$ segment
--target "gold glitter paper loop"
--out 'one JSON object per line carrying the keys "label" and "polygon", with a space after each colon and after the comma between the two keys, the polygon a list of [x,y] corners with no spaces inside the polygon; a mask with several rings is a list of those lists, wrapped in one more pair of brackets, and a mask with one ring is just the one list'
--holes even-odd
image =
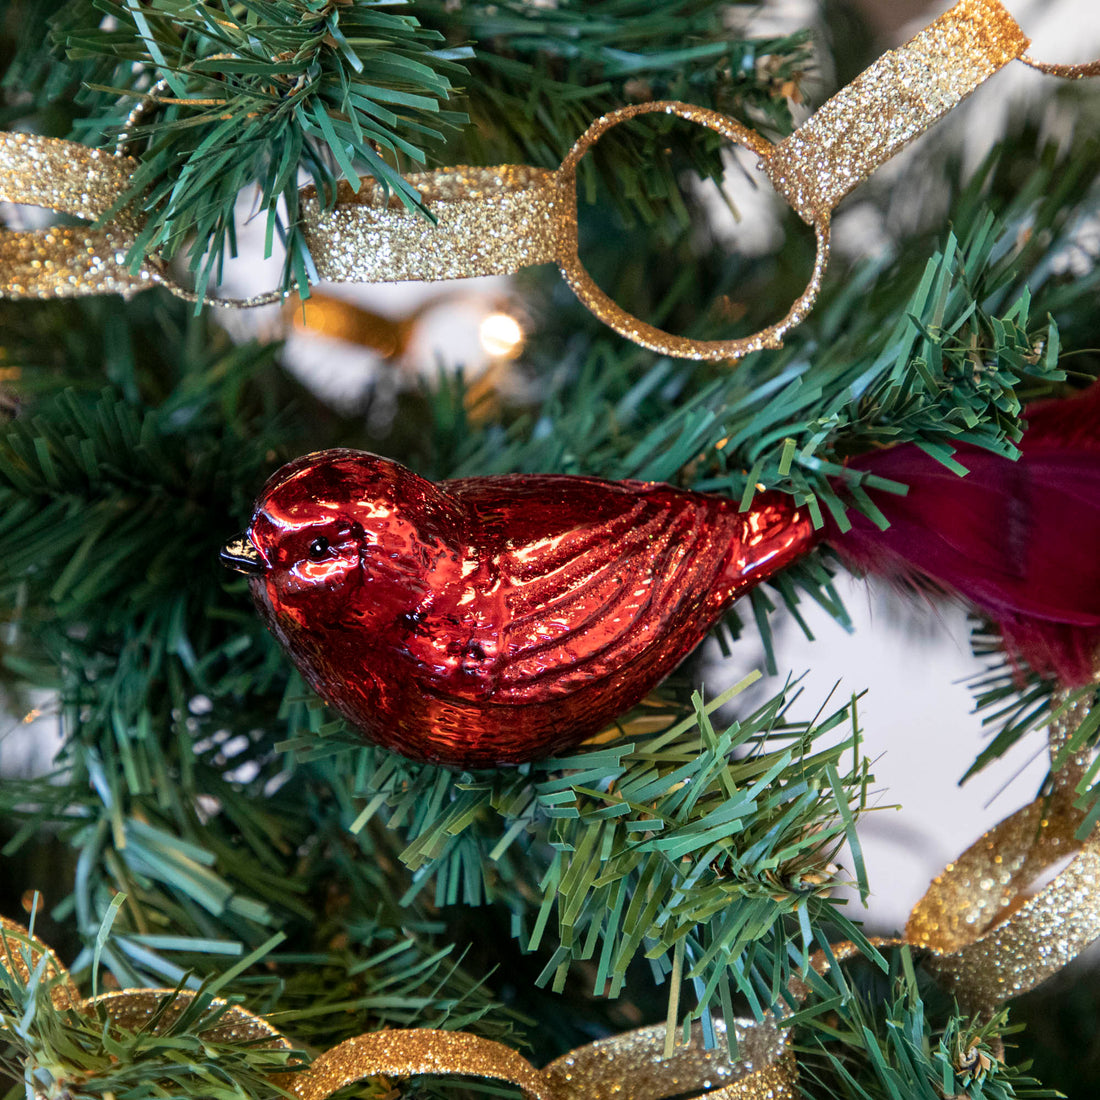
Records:
{"label": "gold glitter paper loop", "polygon": [[[193,991],[169,989],[136,989],[109,992],[83,1001],[75,1007],[82,1013],[89,1015],[102,1011],[118,1026],[131,1030],[143,1029],[156,1015],[160,1029],[168,1027],[189,1007],[196,995]],[[208,1011],[225,1010],[212,1024],[203,1028],[202,1035],[210,1042],[256,1044],[274,1048],[291,1049],[291,1042],[264,1019],[239,1006],[214,997],[210,1002]]]}
{"label": "gold glitter paper loop", "polygon": [[[795,1100],[800,1095],[797,1085],[797,1068],[784,1031],[768,1018],[761,1022],[734,1020],[738,1059],[728,1058],[726,1023],[715,1020],[716,1048],[707,1050],[704,1045],[701,1026],[694,1025],[690,1043],[677,1045],[670,1057],[664,1057],[666,1026],[655,1025],[589,1044],[551,1063],[542,1072],[555,1087],[555,1096],[579,1100],[619,1100],[625,1093],[633,1100],[660,1100],[673,1095],[703,1093],[708,1100]],[[624,1091],[624,1080],[629,1080],[629,1089]]]}
{"label": "gold glitter paper loop", "polygon": [[[1060,715],[1048,725],[1048,738],[1052,769],[1051,794],[1034,801],[990,830],[944,869],[909,915],[904,940],[872,940],[876,946],[913,946],[929,952],[924,963],[968,1011],[989,1014],[1005,1001],[1027,991],[1067,965],[1100,936],[1100,828],[1094,828],[1084,840],[1077,835],[1086,813],[1073,801],[1091,757],[1085,749],[1067,757],[1065,747],[1089,711],[1083,700],[1066,707],[1067,694],[1062,692]],[[818,951],[809,962],[814,970],[825,974],[834,958],[839,962],[859,952],[853,943],[834,944],[830,955]],[[808,982],[796,977],[789,988],[799,1002],[811,992]],[[1045,885],[1031,892],[1041,876],[1068,859],[1068,864]]]}
{"label": "gold glitter paper loop", "polygon": [[[108,211],[127,188],[138,165],[132,158],[117,156],[73,142],[23,133],[0,132],[0,201],[44,207],[88,219],[96,219]],[[135,230],[139,223],[123,210],[115,218],[117,228]]]}
{"label": "gold glitter paper loop", "polygon": [[26,984],[44,956],[48,959],[43,972],[43,979],[52,984],[50,991],[51,1001],[56,1008],[63,1009],[75,1006],[80,1002],[79,994],[66,968],[62,966],[53,951],[19,924],[0,915],[0,966]]}
{"label": "gold glitter paper loop", "polygon": [[[1041,982],[1070,962],[1100,935],[1100,833],[1095,830],[1083,842],[1074,835],[1084,816],[1072,803],[1073,791],[1061,787],[1049,798],[1040,798],[996,826],[945,868],[910,914],[905,937],[913,944],[930,948],[934,955],[927,963],[970,1009],[987,1011]],[[1071,855],[1073,860],[1048,884],[1030,896],[1028,889],[1041,873]]]}
{"label": "gold glitter paper loop", "polygon": [[308,1069],[297,1076],[289,1088],[299,1100],[324,1100],[345,1086],[370,1077],[404,1078],[415,1075],[464,1076],[487,1078],[517,1085],[533,1100],[556,1100],[556,1096],[540,1073],[518,1053],[502,1044],[467,1033],[424,1029],[378,1031],[351,1038],[319,1056]]}
{"label": "gold glitter paper loop", "polygon": [[[571,230],[561,232],[557,259],[562,274],[581,302],[613,330],[635,343],[665,355],[698,360],[736,359],[757,350],[782,347],[782,336],[802,320],[810,310],[820,289],[829,253],[829,211],[821,210],[813,220],[817,241],[816,259],[808,285],[781,320],[747,338],[716,341],[696,340],[668,333],[644,322],[625,311],[597,286],[581,263],[578,252],[574,209]],[[565,159],[560,170],[561,187],[575,200],[575,180],[576,166],[586,151],[610,128],[638,115],[655,112],[680,117],[701,124],[750,149],[767,164],[776,149],[770,142],[737,122],[717,112],[674,101],[656,101],[623,108],[598,118],[575,144]]]}
{"label": "gold glitter paper loop", "polygon": [[[169,275],[162,259],[155,254],[146,257],[135,272],[130,270],[127,255],[139,235],[144,220],[123,207],[103,227],[57,226],[37,231],[0,231],[0,297],[52,299],[117,293],[126,298],[159,284],[181,299],[196,301],[198,296],[178,285]],[[112,209],[129,188],[138,165],[132,158],[91,148],[78,143],[28,134],[0,132],[0,202],[45,207],[63,214],[97,220]],[[279,291],[247,300],[204,298],[206,304],[242,309],[283,298]]]}
{"label": "gold glitter paper loop", "polygon": [[808,224],[815,224],[854,188],[1006,64],[1020,56],[1029,43],[1015,21],[997,0],[962,0],[899,49],[889,51],[824,104],[799,129],[778,144],[763,166],[774,186]]}
{"label": "gold glitter paper loop", "polygon": [[[901,48],[888,52],[777,145],[717,112],[672,101],[633,105],[600,117],[579,140],[557,171],[511,165],[483,168],[457,167],[409,176],[436,224],[407,209],[380,185],[368,183],[356,194],[346,182],[339,185],[334,206],[327,206],[308,188],[302,196],[303,229],[319,278],[337,281],[433,280],[510,273],[529,265],[555,261],[583,304],[620,335],[662,354],[698,360],[733,360],[758,349],[779,347],[786,332],[802,320],[814,304],[828,260],[831,210],[856,186],[1007,63],[1020,58],[1045,72],[1071,79],[1100,75],[1100,63],[1050,66],[1023,55],[1029,41],[999,0],[962,0]],[[656,111],[698,122],[753,150],[776,189],[815,231],[818,252],[808,285],[782,319],[750,337],[708,342],[669,334],[629,314],[596,285],[578,259],[575,176],[577,162],[605,130],[629,118]],[[10,297],[55,297],[118,292],[127,295],[156,283],[191,301],[196,296],[170,281],[158,256],[149,256],[135,275],[123,263],[141,228],[124,215],[102,228],[0,234],[0,293]],[[0,145],[0,201],[35,203],[86,217],[100,217],[128,187],[135,162],[75,145],[26,135],[5,135]],[[209,304],[239,309],[278,300],[280,291],[242,300],[202,299]],[[155,95],[136,106],[124,130],[127,135]]]}
{"label": "gold glitter paper loop", "polygon": [[[909,916],[903,940],[872,940],[876,946],[911,946],[928,951],[924,964],[967,1011],[989,1014],[1003,1002],[1028,991],[1070,963],[1100,936],[1100,831],[1094,830],[1084,842],[1075,836],[1084,816],[1073,804],[1073,789],[1055,782],[1055,794],[1031,803],[982,836],[937,876]],[[1046,885],[1033,894],[1028,889],[1041,874],[1068,857],[1073,859]],[[860,952],[850,941],[831,946],[831,956],[840,962]],[[819,974],[829,970],[830,957],[817,951],[810,964]],[[792,994],[801,1002],[811,987],[797,977],[791,983]]]}

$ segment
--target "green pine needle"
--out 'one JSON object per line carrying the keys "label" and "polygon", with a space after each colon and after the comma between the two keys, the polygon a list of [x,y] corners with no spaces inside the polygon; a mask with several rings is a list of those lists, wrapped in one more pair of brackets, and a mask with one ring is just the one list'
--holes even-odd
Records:
{"label": "green pine needle", "polygon": [[1027,1068],[1003,1062],[996,1048],[1012,1030],[1003,1009],[990,1019],[966,1017],[917,965],[911,948],[905,946],[887,951],[888,971],[884,973],[864,959],[833,966],[823,979],[814,977],[815,999],[821,999],[829,1011],[813,1014],[796,1031],[801,1090],[811,1100],[1039,1100],[1059,1096],[1026,1075]]}

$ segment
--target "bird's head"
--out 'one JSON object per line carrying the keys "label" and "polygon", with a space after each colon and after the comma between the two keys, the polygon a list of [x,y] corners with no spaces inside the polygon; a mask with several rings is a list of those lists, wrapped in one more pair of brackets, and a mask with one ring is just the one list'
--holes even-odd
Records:
{"label": "bird's head", "polygon": [[461,550],[455,543],[455,505],[440,489],[399,464],[365,452],[339,449],[313,453],[290,462],[271,477],[257,500],[249,528],[221,551],[224,564],[250,576],[254,597],[284,630],[313,632],[344,624],[366,626],[414,613],[424,599],[437,571],[460,566]]}

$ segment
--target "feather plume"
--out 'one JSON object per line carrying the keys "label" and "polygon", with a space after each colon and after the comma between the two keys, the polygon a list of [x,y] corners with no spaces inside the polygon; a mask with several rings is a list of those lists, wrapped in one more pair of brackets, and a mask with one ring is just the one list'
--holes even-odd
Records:
{"label": "feather plume", "polygon": [[858,457],[850,466],[909,486],[905,496],[875,491],[873,499],[891,525],[884,531],[864,516],[853,514],[851,531],[841,533],[834,523],[825,538],[852,569],[909,584],[930,584],[964,599],[1000,625],[1008,651],[1040,673],[1053,674],[1069,686],[1092,679],[1100,638],[1100,384],[1075,397],[1045,402],[1026,409],[1027,428],[1015,461],[966,444],[959,445],[955,458],[969,471],[961,477],[910,443]]}

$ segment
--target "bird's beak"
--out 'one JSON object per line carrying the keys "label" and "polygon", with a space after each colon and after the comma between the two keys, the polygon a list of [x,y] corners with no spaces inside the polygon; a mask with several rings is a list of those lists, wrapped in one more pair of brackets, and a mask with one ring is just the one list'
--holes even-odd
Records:
{"label": "bird's beak", "polygon": [[220,559],[223,565],[236,571],[251,575],[258,575],[264,572],[264,564],[258,552],[245,533],[226,543],[220,553]]}

